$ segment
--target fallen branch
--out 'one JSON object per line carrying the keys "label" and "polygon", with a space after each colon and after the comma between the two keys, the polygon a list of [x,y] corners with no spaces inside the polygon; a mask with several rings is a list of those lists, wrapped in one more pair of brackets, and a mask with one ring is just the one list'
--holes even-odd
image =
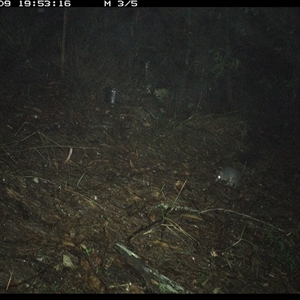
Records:
{"label": "fallen branch", "polygon": [[127,248],[123,245],[119,243],[115,243],[115,249],[125,258],[126,262],[140,274],[146,282],[147,286],[156,293],[174,293],[191,294],[191,292],[185,289],[181,286],[172,280],[165,276],[161,274],[157,271],[147,266],[141,259],[141,258]]}

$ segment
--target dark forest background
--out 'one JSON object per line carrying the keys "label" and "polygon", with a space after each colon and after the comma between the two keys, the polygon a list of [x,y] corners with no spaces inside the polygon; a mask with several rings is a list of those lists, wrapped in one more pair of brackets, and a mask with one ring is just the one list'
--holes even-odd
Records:
{"label": "dark forest background", "polygon": [[[65,60],[63,75],[61,66],[63,16],[66,11],[62,9],[49,9],[41,12],[36,9],[4,9],[0,11],[0,79],[7,78],[16,71],[26,79],[27,70],[36,72],[36,80],[43,76],[56,77],[79,99],[90,93],[100,94],[105,86],[115,86],[119,89],[123,103],[142,104],[143,95],[150,95],[162,102],[166,110],[179,115],[183,112],[187,114],[199,109],[204,113],[236,111],[244,111],[251,125],[257,127],[274,124],[280,129],[299,130],[299,80],[300,60],[298,55],[300,39],[300,8],[139,8],[135,9],[101,8],[67,8]],[[2,81],[2,91],[6,89]],[[87,99],[85,105],[89,105]]]}

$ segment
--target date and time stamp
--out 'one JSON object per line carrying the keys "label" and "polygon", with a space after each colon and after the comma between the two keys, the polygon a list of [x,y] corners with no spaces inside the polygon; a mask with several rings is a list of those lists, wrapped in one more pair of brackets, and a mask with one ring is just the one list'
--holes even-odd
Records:
{"label": "date and time stamp", "polygon": [[[70,0],[0,0],[0,8],[10,7],[29,8],[33,7],[42,8],[58,7],[65,8],[72,7],[72,1]],[[138,0],[104,0],[102,1],[103,7],[137,7],[138,5]]]}

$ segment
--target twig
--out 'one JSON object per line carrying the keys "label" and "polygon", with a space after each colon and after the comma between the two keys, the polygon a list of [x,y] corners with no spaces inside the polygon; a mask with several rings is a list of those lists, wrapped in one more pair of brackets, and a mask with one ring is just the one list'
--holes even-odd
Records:
{"label": "twig", "polygon": [[169,205],[163,204],[161,204],[154,207],[155,208],[159,208],[161,207],[168,212],[169,212],[172,210],[177,211],[182,210],[192,212],[192,213],[203,214],[210,212],[217,211],[222,211],[227,213],[231,213],[242,216],[246,218],[251,219],[257,222],[264,224],[280,231],[286,234],[286,236],[290,235],[290,233],[286,233],[283,229],[277,227],[269,223],[258,219],[249,215],[248,215],[231,210],[228,209],[218,208],[209,209],[201,211],[193,209],[192,209],[189,207],[183,207],[179,206],[175,207],[173,205],[170,207]]}
{"label": "twig", "polygon": [[25,125],[29,124],[29,122],[25,121],[17,131],[14,136],[17,136],[20,131],[23,127]]}
{"label": "twig", "polygon": [[287,233],[284,230],[277,227],[267,222],[260,220],[249,215],[248,215],[231,210],[219,208],[214,208],[216,209],[208,209],[200,212],[198,212],[202,214],[207,212],[214,211],[221,211],[236,214],[242,216],[246,218],[248,218],[261,223],[267,225],[284,233]]}
{"label": "twig", "polygon": [[10,271],[10,277],[7,284],[6,288],[6,292],[8,289],[12,279],[13,271]]}
{"label": "twig", "polygon": [[186,180],[181,187],[181,188],[177,196],[172,204],[171,208],[169,212],[173,210],[177,202],[180,195],[184,188],[186,184],[187,180]]}
{"label": "twig", "polygon": [[65,161],[63,162],[66,163],[70,160],[70,159],[72,155],[73,151],[73,149],[74,148],[70,147],[68,155]]}
{"label": "twig", "polygon": [[85,175],[86,174],[86,170],[81,177],[79,179],[76,186],[78,187],[81,181]]}

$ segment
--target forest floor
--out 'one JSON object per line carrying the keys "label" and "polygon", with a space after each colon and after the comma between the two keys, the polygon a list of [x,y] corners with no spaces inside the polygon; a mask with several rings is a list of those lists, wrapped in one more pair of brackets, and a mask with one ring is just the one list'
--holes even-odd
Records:
{"label": "forest floor", "polygon": [[[185,118],[177,118],[149,100],[131,105],[119,103],[113,106],[104,103],[102,96],[88,95],[84,98],[73,99],[62,85],[52,79],[39,84],[14,80],[6,82],[1,94],[0,191],[0,259],[0,279],[1,293],[239,293],[300,293],[300,263],[299,206],[300,178],[299,137],[285,136],[284,142],[270,130],[253,131],[239,112],[223,114],[206,114],[196,111]],[[215,180],[218,169],[230,165],[241,169],[247,160],[246,169],[238,186],[232,187]]]}

